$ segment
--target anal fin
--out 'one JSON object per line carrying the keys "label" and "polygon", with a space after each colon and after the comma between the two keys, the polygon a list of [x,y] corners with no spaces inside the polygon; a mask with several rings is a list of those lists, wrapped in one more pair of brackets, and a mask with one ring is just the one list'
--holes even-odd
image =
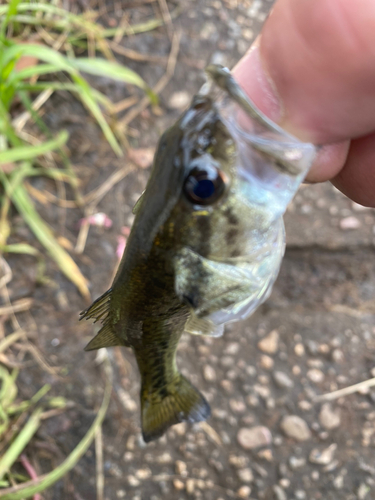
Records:
{"label": "anal fin", "polygon": [[91,340],[85,348],[85,351],[89,351],[107,347],[121,346],[125,346],[127,344],[115,334],[110,324],[106,323],[100,330],[96,336]]}

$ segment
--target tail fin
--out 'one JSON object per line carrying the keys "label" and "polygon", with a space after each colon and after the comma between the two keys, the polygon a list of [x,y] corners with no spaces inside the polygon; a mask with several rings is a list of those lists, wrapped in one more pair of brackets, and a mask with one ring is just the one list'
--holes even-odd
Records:
{"label": "tail fin", "polygon": [[147,387],[142,392],[141,402],[142,410],[142,430],[144,441],[147,442],[161,437],[170,426],[186,421],[192,423],[206,420],[210,415],[210,408],[208,403],[202,394],[183,376],[179,375],[178,380],[168,385],[163,394],[158,392],[151,393],[147,393]]}

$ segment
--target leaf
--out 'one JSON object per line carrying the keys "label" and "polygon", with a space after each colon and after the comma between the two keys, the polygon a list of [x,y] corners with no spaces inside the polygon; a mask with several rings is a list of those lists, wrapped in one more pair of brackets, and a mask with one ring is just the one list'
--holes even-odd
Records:
{"label": "leaf", "polygon": [[81,71],[94,75],[110,78],[140,87],[149,95],[151,101],[154,103],[158,103],[158,98],[139,75],[130,69],[119,64],[113,61],[97,58],[78,58],[76,59],[68,59],[72,66]]}
{"label": "leaf", "polygon": [[36,157],[51,151],[60,147],[66,142],[68,138],[68,133],[65,131],[61,131],[55,139],[48,141],[36,146],[20,146],[3,151],[0,151],[0,164],[7,164],[18,161],[29,160],[36,158]]}

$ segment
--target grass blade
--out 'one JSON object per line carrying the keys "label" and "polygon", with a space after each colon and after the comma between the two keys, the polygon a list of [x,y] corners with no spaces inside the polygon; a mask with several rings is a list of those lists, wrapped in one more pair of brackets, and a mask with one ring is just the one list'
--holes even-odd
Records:
{"label": "grass blade", "polygon": [[85,298],[90,299],[90,295],[87,284],[87,281],[72,258],[59,244],[56,240],[50,228],[40,217],[28,195],[26,190],[23,185],[19,185],[15,188],[11,185],[5,175],[0,170],[0,179],[7,193],[11,198],[18,211],[33,232],[36,237],[46,249],[52,258],[57,264],[62,272],[66,275],[68,279],[74,283],[80,292]]}
{"label": "grass blade", "polygon": [[62,146],[66,142],[68,138],[68,133],[65,131],[61,131],[55,139],[48,141],[36,146],[20,146],[10,149],[4,151],[0,151],[0,164],[5,163],[9,163],[26,160],[31,160],[41,155],[56,149]]}
{"label": "grass blade", "polygon": [[[10,468],[14,463],[27,445],[34,434],[37,430],[39,426],[40,422],[40,416],[42,412],[42,408],[37,408],[32,414],[26,424],[11,445],[4,454],[0,460],[0,481],[4,475]],[[4,497],[0,494],[0,498]]]}
{"label": "grass blade", "polygon": [[156,105],[158,101],[157,97],[139,75],[130,69],[115,62],[97,58],[78,58],[76,59],[69,59],[69,62],[78,70],[94,75],[112,78],[113,79],[137,86],[144,90],[149,96],[151,100]]}
{"label": "grass blade", "polygon": [[0,494],[1,500],[20,500],[28,498],[47,489],[64,476],[68,471],[72,469],[87,450],[95,437],[96,431],[101,425],[105,417],[109,403],[112,389],[111,383],[107,380],[106,386],[102,403],[97,415],[92,425],[82,440],[66,459],[61,464],[48,474],[28,483],[28,485],[18,485],[14,487],[3,490]]}

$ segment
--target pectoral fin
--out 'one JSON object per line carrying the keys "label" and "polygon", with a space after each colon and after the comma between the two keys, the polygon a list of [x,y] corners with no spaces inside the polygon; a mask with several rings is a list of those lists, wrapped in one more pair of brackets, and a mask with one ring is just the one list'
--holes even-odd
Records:
{"label": "pectoral fin", "polygon": [[[174,260],[175,270],[175,291],[180,300],[190,306],[198,319],[208,316],[212,313],[228,307],[243,300],[254,292],[259,284],[257,283],[258,279],[246,265],[234,265],[207,259],[186,247],[178,252]],[[213,331],[207,324],[201,323],[201,327],[212,335]],[[196,321],[192,319],[192,329],[198,330]]]}
{"label": "pectoral fin", "polygon": [[195,335],[201,335],[213,337],[219,337],[223,335],[224,331],[224,325],[215,325],[211,320],[203,318],[199,318],[192,312],[185,325],[184,330],[188,333]]}

